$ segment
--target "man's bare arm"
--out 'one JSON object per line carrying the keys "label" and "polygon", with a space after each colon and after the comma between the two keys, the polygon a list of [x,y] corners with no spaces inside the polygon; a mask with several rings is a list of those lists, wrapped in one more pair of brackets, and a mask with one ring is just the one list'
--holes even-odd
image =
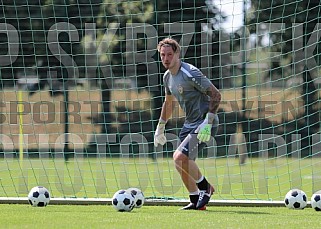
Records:
{"label": "man's bare arm", "polygon": [[166,122],[168,121],[168,120],[171,116],[173,112],[173,104],[174,100],[173,95],[166,95],[165,98],[165,100],[163,104],[161,113],[160,120],[162,120]]}
{"label": "man's bare arm", "polygon": [[[221,98],[221,94],[217,88],[213,85],[212,85],[208,88],[207,93],[207,95],[210,97],[209,110],[208,112],[214,114],[216,114],[218,110],[220,104]],[[211,123],[214,121],[212,120],[207,120]]]}

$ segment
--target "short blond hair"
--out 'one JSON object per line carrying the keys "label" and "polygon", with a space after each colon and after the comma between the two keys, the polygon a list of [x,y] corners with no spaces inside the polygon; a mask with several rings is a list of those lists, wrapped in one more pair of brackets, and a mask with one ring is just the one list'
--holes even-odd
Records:
{"label": "short blond hair", "polygon": [[173,50],[175,53],[180,52],[181,48],[177,41],[171,38],[166,38],[162,40],[158,43],[157,49],[159,53],[161,49],[164,46],[170,46]]}

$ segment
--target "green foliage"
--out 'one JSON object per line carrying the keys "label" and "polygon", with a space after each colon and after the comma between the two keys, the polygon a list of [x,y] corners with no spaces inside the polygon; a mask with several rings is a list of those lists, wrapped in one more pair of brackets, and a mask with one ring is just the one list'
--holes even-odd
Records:
{"label": "green foliage", "polygon": [[307,1],[303,1],[281,0],[271,0],[259,1],[251,0],[251,6],[255,9],[253,12],[255,16],[252,17],[255,22],[268,22],[272,21],[276,23],[279,22],[303,22],[307,19],[303,16],[307,11]]}
{"label": "green foliage", "polygon": [[[100,64],[104,65],[110,62],[113,64],[118,64],[122,63],[122,59],[125,56],[120,54],[126,53],[125,50],[126,45],[125,42],[126,25],[129,23],[152,23],[154,12],[153,4],[148,1],[120,1],[104,0],[100,7],[99,15],[98,13],[97,18],[97,43],[96,45],[97,49],[97,53],[100,53],[99,60]],[[109,33],[113,30],[117,30],[116,33]],[[86,40],[91,39],[90,37],[87,37]]]}
{"label": "green foliage", "polygon": [[[309,42],[311,37],[313,37],[318,33],[316,25],[320,22],[320,8],[321,6],[319,1],[303,1],[277,0],[257,1],[251,0],[252,7],[250,19],[248,23],[250,30],[253,34],[262,34],[262,31],[256,31],[264,23],[266,24],[265,31],[269,36],[272,45],[268,49],[271,54],[269,72],[265,76],[269,81],[276,82],[280,79],[289,79],[292,77],[301,77],[303,83],[301,84],[305,110],[304,117],[306,122],[298,128],[302,131],[303,136],[307,136],[308,132],[315,133],[320,128],[317,126],[313,127],[309,126],[310,130],[306,130],[306,123],[318,123],[320,118],[315,115],[318,111],[313,105],[318,99],[314,80],[319,77],[321,58],[321,47],[315,38],[311,40],[315,47],[313,51],[306,49],[311,45]],[[278,26],[278,31],[273,31],[273,35],[270,30],[273,26]],[[305,61],[298,61],[299,51],[306,53],[299,57]],[[312,61],[314,65],[314,59],[317,66],[312,66],[308,63]],[[283,27],[281,31],[280,23]]]}
{"label": "green foliage", "polygon": [[151,20],[153,16],[154,9],[152,3],[148,1],[127,1],[123,0],[119,1],[109,0],[104,0],[100,8],[99,18],[97,22],[99,27],[105,27],[107,28],[110,23],[119,23],[124,26],[128,23],[132,23],[147,22]]}
{"label": "green foliage", "polygon": [[[270,50],[270,52],[276,52],[281,53],[279,65],[271,67],[280,67],[275,70],[276,74],[281,75],[283,68],[290,67],[290,64],[286,66],[282,65],[283,59],[292,59],[293,44],[292,42],[294,29],[300,29],[297,24],[296,24],[296,28],[294,23],[302,23],[304,27],[302,32],[303,40],[306,43],[309,36],[320,17],[320,7],[318,1],[310,1],[272,0],[265,1],[251,1],[252,10],[249,12],[247,24],[249,26],[251,33],[259,33],[261,32],[256,30],[261,27],[257,25],[266,23],[265,31],[271,29],[274,23],[276,26],[273,28],[278,28],[276,24],[277,23],[283,23],[284,27],[282,33],[279,26],[280,32],[275,32],[271,35],[270,31],[266,31],[270,36],[273,45]],[[276,58],[272,62],[277,63]],[[285,61],[285,62],[289,63],[289,60]]]}

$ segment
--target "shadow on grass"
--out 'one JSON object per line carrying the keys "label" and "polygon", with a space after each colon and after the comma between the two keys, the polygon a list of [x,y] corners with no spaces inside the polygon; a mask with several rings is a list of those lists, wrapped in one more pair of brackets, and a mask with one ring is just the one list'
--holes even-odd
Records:
{"label": "shadow on grass", "polygon": [[245,214],[262,215],[271,215],[273,214],[268,212],[254,211],[249,211],[239,210],[241,211],[233,210],[229,210],[225,211],[212,209],[207,209],[206,212],[211,213],[226,213],[224,214],[228,213],[241,214],[247,215]]}

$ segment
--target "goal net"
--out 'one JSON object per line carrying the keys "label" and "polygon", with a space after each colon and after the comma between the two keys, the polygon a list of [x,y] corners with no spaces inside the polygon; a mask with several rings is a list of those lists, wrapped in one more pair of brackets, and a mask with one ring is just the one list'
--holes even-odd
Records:
{"label": "goal net", "polygon": [[0,196],[7,198],[25,198],[29,190],[38,185],[46,187],[55,198],[110,198],[118,190],[133,187],[140,188],[146,197],[167,200],[188,198],[188,194],[173,163],[172,156],[179,143],[178,135],[184,121],[184,113],[178,105],[166,127],[167,144],[162,147],[153,147],[153,136],[159,118],[164,95],[162,77],[165,71],[156,48],[159,41],[167,36],[178,40],[182,48],[181,55],[183,60],[198,67],[222,93],[222,100],[219,110],[220,127],[218,133],[198,156],[197,162],[202,172],[216,188],[215,200],[248,200],[281,201],[290,189],[297,188],[304,190],[308,196],[321,189],[320,128],[320,61],[319,30],[320,6],[317,1],[268,0],[264,1],[239,0],[235,1],[222,0],[204,1],[189,0],[181,1],[122,1],[100,0],[84,1],[62,0],[24,0],[20,1],[1,1],[0,6],[0,98],[1,121],[0,128],[1,149],[0,156]]}

